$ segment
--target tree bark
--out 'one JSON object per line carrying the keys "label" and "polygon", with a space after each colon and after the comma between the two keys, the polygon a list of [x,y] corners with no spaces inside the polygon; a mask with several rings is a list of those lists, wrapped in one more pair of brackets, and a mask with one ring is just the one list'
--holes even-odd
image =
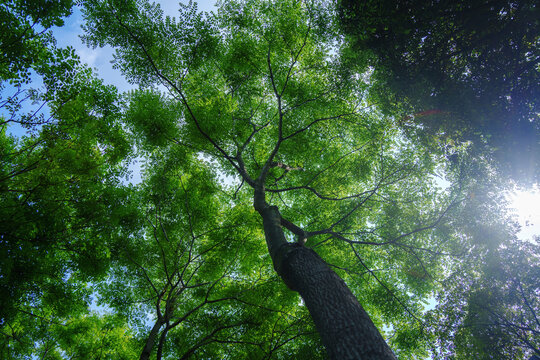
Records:
{"label": "tree bark", "polygon": [[299,292],[312,317],[330,359],[343,360],[351,359],[380,360],[396,360],[395,356],[368,315],[342,279],[312,250],[296,243],[287,243],[281,225],[281,216],[277,207],[273,206],[263,205],[256,198],[255,207],[262,217],[267,245],[276,271],[290,289]]}

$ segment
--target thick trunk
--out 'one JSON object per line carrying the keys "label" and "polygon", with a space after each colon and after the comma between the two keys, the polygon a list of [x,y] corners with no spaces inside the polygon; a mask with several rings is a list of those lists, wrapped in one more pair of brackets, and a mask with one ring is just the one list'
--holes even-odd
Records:
{"label": "thick trunk", "polygon": [[363,359],[376,360],[381,359],[395,360],[396,358],[365,311],[342,279],[312,250],[295,243],[288,243],[285,238],[280,223],[281,215],[276,207],[265,206],[257,208],[263,219],[266,241],[277,273],[282,277],[287,286],[301,295],[313,319],[330,359]]}

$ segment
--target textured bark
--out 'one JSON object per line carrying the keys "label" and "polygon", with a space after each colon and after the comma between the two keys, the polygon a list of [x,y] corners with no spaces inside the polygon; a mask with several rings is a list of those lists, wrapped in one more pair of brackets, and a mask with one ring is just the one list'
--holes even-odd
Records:
{"label": "textured bark", "polygon": [[287,285],[301,295],[313,319],[330,359],[396,359],[392,352],[366,312],[341,278],[312,250],[295,244],[286,245],[290,250],[284,254],[281,264],[280,274]]}
{"label": "textured bark", "polygon": [[280,224],[281,217],[277,207],[264,206],[257,209],[262,216],[266,240],[275,269],[290,289],[299,292],[312,317],[330,359],[343,360],[352,359],[379,360],[395,360],[396,358],[365,311],[342,279],[312,250],[295,243],[287,243]]}

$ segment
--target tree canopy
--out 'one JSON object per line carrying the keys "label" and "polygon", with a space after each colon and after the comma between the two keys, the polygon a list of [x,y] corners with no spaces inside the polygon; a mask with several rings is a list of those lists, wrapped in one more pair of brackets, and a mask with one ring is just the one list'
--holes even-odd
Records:
{"label": "tree canopy", "polygon": [[[382,72],[359,65],[342,33],[340,19],[332,3],[292,1],[226,1],[213,13],[198,13],[196,3],[180,4],[178,18],[165,16],[158,5],[143,1],[81,1],[87,45],[115,47],[115,66],[136,88],[123,94],[102,83],[77,57],[72,49],[57,49],[50,33],[32,31],[34,22],[44,28],[61,22],[74,4],[66,1],[38,16],[22,2],[10,1],[2,9],[22,38],[15,52],[11,42],[2,40],[3,80],[15,84],[2,100],[0,184],[0,232],[2,309],[0,354],[7,358],[65,358],[148,359],[181,358],[279,359],[434,358],[506,357],[522,358],[538,351],[538,244],[518,242],[514,225],[505,212],[502,180],[488,157],[470,158],[468,143],[455,141],[451,153],[436,150],[424,140],[431,129],[404,130],[401,110],[376,101]],[[143,163],[141,184],[125,182],[128,163],[137,156]],[[26,96],[51,109],[39,118],[22,105]],[[43,90],[22,88],[30,69],[43,78]],[[17,139],[6,132],[13,122],[27,128],[27,135]]]}

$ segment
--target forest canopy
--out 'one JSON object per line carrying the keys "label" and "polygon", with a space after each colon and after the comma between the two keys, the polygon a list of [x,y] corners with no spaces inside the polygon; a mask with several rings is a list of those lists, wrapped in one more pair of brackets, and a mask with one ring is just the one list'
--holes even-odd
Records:
{"label": "forest canopy", "polygon": [[[166,16],[157,4],[144,0],[37,1],[10,0],[0,5],[0,90],[0,357],[14,359],[44,358],[155,359],[524,359],[540,354],[540,239],[518,240],[518,227],[506,208],[509,180],[526,185],[538,180],[538,8],[531,2],[395,2],[259,1],[222,1],[211,14],[198,11],[197,3],[180,4],[174,17]],[[83,41],[90,47],[110,46],[115,49],[114,67],[134,88],[124,93],[100,79],[71,48],[58,48],[51,27],[60,27],[74,10],[82,13]],[[140,184],[128,181],[133,159],[143,163]],[[495,45],[502,39],[513,46],[501,56]],[[472,21],[479,16],[486,21],[482,31]],[[517,164],[513,146],[524,146]],[[14,126],[24,130],[24,136],[13,135]],[[495,76],[504,64],[506,73]]]}

